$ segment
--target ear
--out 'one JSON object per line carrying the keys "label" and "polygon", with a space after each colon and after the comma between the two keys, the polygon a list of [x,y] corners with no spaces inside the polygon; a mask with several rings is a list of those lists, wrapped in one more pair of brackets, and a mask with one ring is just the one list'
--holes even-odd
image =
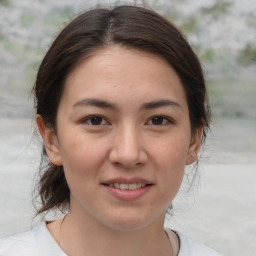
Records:
{"label": "ear", "polygon": [[60,166],[62,165],[62,161],[59,149],[59,146],[57,137],[53,129],[46,126],[42,117],[42,116],[37,114],[36,117],[36,121],[38,128],[39,131],[43,140],[46,151],[49,158],[51,162],[55,165]]}
{"label": "ear", "polygon": [[193,163],[197,158],[198,153],[200,148],[202,136],[203,130],[203,126],[202,126],[198,128],[197,128],[195,132],[192,135],[191,142],[189,148],[188,157],[187,155],[186,165],[189,165]]}

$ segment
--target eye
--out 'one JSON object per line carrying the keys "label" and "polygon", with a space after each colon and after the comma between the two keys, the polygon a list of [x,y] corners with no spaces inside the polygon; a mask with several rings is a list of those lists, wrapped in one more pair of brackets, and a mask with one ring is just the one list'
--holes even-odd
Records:
{"label": "eye", "polygon": [[110,124],[103,118],[103,117],[95,115],[91,116],[90,116],[86,118],[82,121],[82,123],[95,126],[104,125]]}
{"label": "eye", "polygon": [[165,125],[171,123],[171,120],[170,119],[163,116],[155,116],[151,118],[148,122],[149,125],[157,125],[155,126]]}

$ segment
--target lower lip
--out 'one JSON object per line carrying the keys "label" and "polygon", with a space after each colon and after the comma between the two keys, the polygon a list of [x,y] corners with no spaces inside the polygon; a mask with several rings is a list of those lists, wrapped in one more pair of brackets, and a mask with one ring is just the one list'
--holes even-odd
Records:
{"label": "lower lip", "polygon": [[125,200],[126,201],[138,199],[145,195],[150,189],[152,186],[153,185],[148,185],[142,188],[141,188],[134,190],[122,190],[114,187],[106,186],[108,185],[103,185],[110,193],[112,195],[117,198],[121,200]]}

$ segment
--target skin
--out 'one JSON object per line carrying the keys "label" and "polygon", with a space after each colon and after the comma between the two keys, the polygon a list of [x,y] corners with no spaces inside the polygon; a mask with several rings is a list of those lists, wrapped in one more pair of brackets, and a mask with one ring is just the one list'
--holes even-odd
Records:
{"label": "skin", "polygon": [[[67,254],[72,255],[153,255],[173,255],[173,249],[164,231],[163,226],[166,208],[171,203],[178,191],[182,181],[185,166],[194,162],[198,152],[201,140],[202,128],[197,129],[192,135],[189,117],[189,112],[184,90],[180,80],[173,68],[162,57],[132,49],[127,49],[116,46],[112,46],[97,51],[77,66],[68,77],[58,110],[57,117],[57,131],[45,126],[41,116],[37,116],[37,124],[45,144],[50,161],[56,165],[63,165],[67,181],[71,191],[70,210],[62,225],[60,219],[47,226],[53,236]],[[108,180],[121,177],[126,179],[137,178],[146,179],[151,185],[149,190],[140,198],[133,200],[121,200],[113,196],[102,184]]]}

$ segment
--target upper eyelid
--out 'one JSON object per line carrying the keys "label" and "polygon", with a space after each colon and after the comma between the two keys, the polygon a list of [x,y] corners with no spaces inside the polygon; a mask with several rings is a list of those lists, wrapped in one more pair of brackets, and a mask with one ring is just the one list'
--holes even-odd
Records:
{"label": "upper eyelid", "polygon": [[158,115],[153,115],[150,119],[154,118],[155,117],[161,117],[171,121],[173,119],[170,117],[165,115],[157,114]]}
{"label": "upper eyelid", "polygon": [[89,120],[94,117],[98,117],[102,118],[105,122],[109,124],[109,122],[104,116],[97,114],[92,115],[94,114],[90,115],[89,115],[81,119],[82,124],[83,123]]}
{"label": "upper eyelid", "polygon": [[175,123],[175,120],[174,122],[173,118],[163,115],[153,115],[155,116],[150,117],[146,123],[150,122],[154,117],[161,117],[165,119],[170,123]]}
{"label": "upper eyelid", "polygon": [[[110,121],[104,116],[100,114],[91,114],[83,118],[81,118],[81,122],[85,122],[89,120],[94,117],[99,117],[101,118],[106,122],[110,124]],[[154,115],[149,118],[148,119],[146,122],[147,123],[151,121],[154,117],[161,117],[165,119],[169,122],[171,123],[175,123],[174,119],[168,116],[159,114],[160,115]]]}

